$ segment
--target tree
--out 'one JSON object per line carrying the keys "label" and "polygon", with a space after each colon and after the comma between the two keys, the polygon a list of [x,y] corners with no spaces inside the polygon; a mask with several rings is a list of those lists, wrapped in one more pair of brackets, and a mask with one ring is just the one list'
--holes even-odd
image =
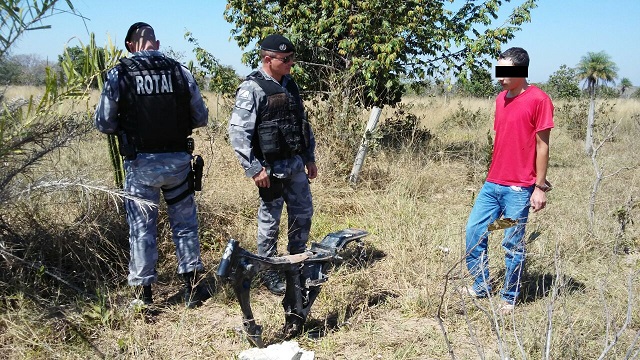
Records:
{"label": "tree", "polygon": [[[403,92],[402,79],[421,80],[439,73],[447,75],[451,69],[457,73],[475,67],[486,67],[491,64],[489,58],[496,58],[500,50],[500,45],[513,38],[522,23],[530,21],[530,10],[536,6],[535,0],[521,1],[502,25],[491,27],[503,0],[467,1],[455,8],[449,0],[288,0],[229,0],[224,18],[236,26],[232,33],[233,38],[243,48],[273,32],[283,33],[296,44],[298,64],[296,78],[304,89],[322,93],[339,88],[344,94],[366,105],[397,104]],[[257,51],[249,51],[243,55],[243,61],[256,67],[258,60]]]}
{"label": "tree", "polygon": [[198,41],[190,32],[186,31],[185,36],[188,42],[194,45],[193,51],[196,57],[198,64],[198,69],[194,66],[190,66],[192,72],[201,85],[207,90],[223,95],[234,95],[237,87],[240,83],[241,79],[232,67],[221,64],[217,58],[200,46]]}
{"label": "tree", "polygon": [[562,64],[559,69],[550,76],[546,84],[541,87],[554,99],[573,99],[581,97],[581,91],[579,85],[579,80],[577,76],[577,70]]}
{"label": "tree", "polygon": [[463,95],[481,98],[487,98],[494,97],[502,88],[494,80],[489,70],[482,68],[475,68],[471,70],[470,76],[468,79],[464,76],[460,76],[458,79],[460,90]]}
{"label": "tree", "polygon": [[10,56],[6,56],[0,59],[0,85],[5,85],[16,84],[22,73],[22,69],[20,65],[13,60]]}
{"label": "tree", "polygon": [[625,77],[621,79],[620,84],[620,93],[621,97],[625,93],[626,89],[633,87],[631,80]]}
{"label": "tree", "polygon": [[585,151],[588,156],[593,152],[593,132],[595,109],[595,101],[596,91],[599,84],[613,83],[617,75],[617,66],[603,50],[599,52],[589,52],[582,57],[577,67],[577,74],[579,79],[584,80],[590,97],[590,103],[588,116],[587,131],[585,142]]}
{"label": "tree", "polygon": [[[72,47],[66,48],[64,54],[58,56],[58,62],[61,63],[68,60],[72,62],[74,71],[75,70],[78,74],[87,73],[92,65],[90,60],[98,60],[97,67],[101,72],[105,72],[107,69],[106,65],[104,61],[105,57],[105,49],[101,47],[96,48],[97,53],[95,54],[87,50],[90,46],[81,45],[77,45]],[[96,88],[98,87],[97,79],[91,83],[91,87]],[[67,81],[66,76],[63,80],[63,81]]]}
{"label": "tree", "polygon": [[18,54],[10,57],[11,61],[18,65],[20,69],[20,74],[14,80],[14,84],[26,85],[41,86],[45,84],[46,70],[49,65],[47,61],[42,59],[39,55],[33,54]]}
{"label": "tree", "polygon": [[[34,24],[39,24],[45,19],[55,14],[56,6],[59,0],[35,0],[31,1],[15,0],[4,0],[0,2],[0,13],[3,19],[0,23],[0,59],[6,55],[13,44],[26,30],[37,30],[50,28],[50,25],[41,25],[37,26]],[[75,13],[71,0],[64,0],[71,12]]]}

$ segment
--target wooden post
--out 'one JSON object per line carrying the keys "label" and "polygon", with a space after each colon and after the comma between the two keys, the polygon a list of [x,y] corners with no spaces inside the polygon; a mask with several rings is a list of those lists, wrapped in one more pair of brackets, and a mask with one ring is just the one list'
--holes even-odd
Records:
{"label": "wooden post", "polygon": [[350,183],[354,185],[356,184],[360,170],[364,162],[364,158],[365,158],[368,147],[369,140],[371,132],[375,129],[381,113],[381,108],[377,107],[373,107],[364,133],[360,147],[356,156],[352,170],[349,179]]}

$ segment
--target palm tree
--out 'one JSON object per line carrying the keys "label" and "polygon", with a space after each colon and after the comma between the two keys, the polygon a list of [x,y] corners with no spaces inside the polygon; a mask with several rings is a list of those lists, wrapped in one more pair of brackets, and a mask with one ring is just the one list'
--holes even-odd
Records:
{"label": "palm tree", "polygon": [[620,82],[621,89],[620,90],[620,94],[621,96],[624,95],[625,91],[629,88],[633,86],[631,80],[625,77],[626,78],[622,78]]}
{"label": "palm tree", "polygon": [[593,150],[593,130],[595,107],[595,95],[598,85],[602,83],[613,83],[617,75],[617,66],[603,50],[599,52],[588,52],[587,55],[583,56],[577,66],[577,74],[580,80],[584,80],[590,96],[590,104],[588,116],[587,132],[585,142],[585,151],[587,155],[591,155]]}

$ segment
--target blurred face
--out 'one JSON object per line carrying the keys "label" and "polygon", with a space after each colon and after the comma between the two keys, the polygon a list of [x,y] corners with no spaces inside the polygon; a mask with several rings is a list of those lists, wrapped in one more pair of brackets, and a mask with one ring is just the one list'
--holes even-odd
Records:
{"label": "blurred face", "polygon": [[288,53],[273,53],[272,56],[267,55],[265,58],[265,63],[270,71],[270,75],[276,79],[276,80],[280,80],[284,75],[290,74],[291,67],[294,65],[295,60],[293,51]]}
{"label": "blurred face", "polygon": [[[511,91],[523,87],[526,83],[526,78],[497,78],[497,79],[505,91],[506,90]],[[496,66],[514,66],[512,60],[508,59],[499,59]]]}

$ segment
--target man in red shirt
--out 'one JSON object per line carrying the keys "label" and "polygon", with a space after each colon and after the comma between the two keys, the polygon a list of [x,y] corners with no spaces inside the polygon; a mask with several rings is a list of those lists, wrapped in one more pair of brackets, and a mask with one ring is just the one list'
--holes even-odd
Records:
{"label": "man in red shirt", "polygon": [[485,182],[477,197],[466,226],[466,260],[467,266],[474,279],[473,287],[464,287],[465,292],[475,297],[485,297],[491,294],[491,283],[489,275],[487,250],[488,226],[501,217],[515,221],[515,225],[505,230],[502,245],[506,252],[505,261],[506,268],[504,285],[500,293],[503,302],[499,310],[503,313],[512,311],[520,291],[520,279],[525,258],[525,248],[524,235],[530,207],[535,212],[544,208],[547,202],[546,193],[550,188],[546,179],[549,156],[549,144],[550,132],[554,125],[553,118],[553,105],[548,95],[538,88],[527,83],[529,59],[528,53],[524,49],[513,47],[500,54],[496,68],[496,76],[504,90],[497,97],[494,123],[495,139],[491,165]]}

